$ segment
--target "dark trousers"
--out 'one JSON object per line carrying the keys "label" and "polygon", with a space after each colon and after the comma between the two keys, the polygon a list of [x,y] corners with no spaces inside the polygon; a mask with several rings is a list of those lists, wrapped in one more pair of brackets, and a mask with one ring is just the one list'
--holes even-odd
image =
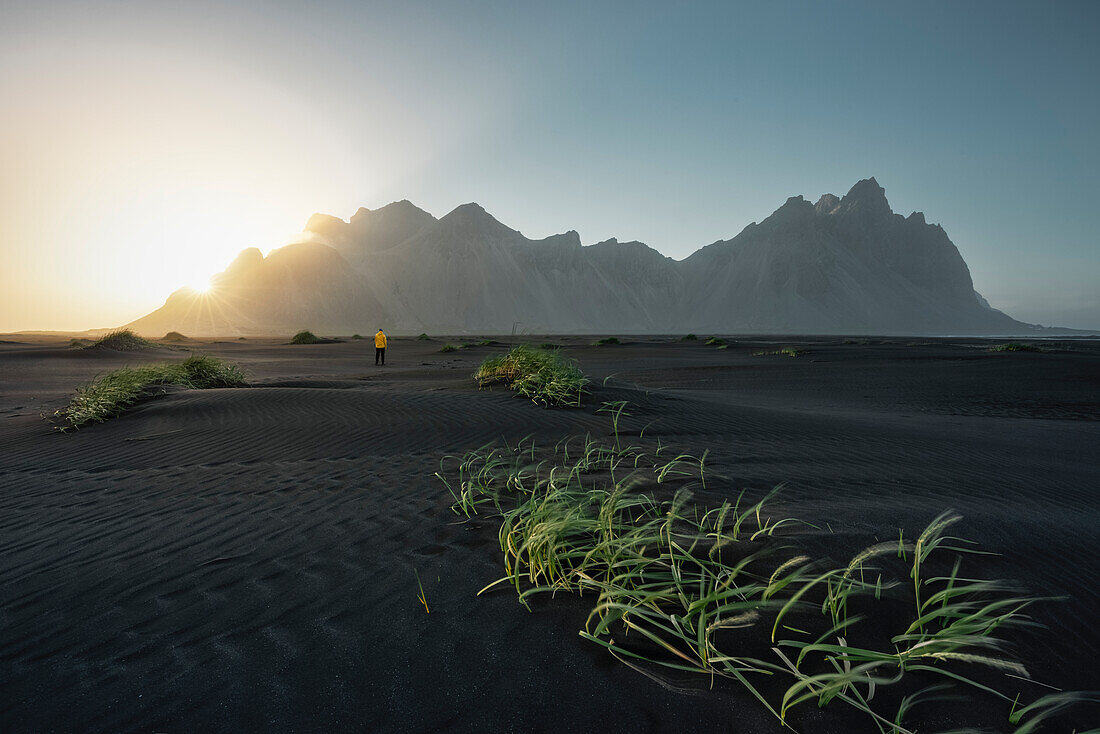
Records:
{"label": "dark trousers", "polygon": [[385,362],[385,353],[386,349],[384,347],[380,348],[376,347],[376,364],[377,366],[380,362],[383,366]]}

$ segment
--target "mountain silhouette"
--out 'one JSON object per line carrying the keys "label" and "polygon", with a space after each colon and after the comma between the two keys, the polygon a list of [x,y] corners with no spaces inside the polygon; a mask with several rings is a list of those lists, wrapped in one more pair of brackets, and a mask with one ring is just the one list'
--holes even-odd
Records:
{"label": "mountain silhouette", "polygon": [[583,247],[575,230],[533,241],[503,224],[475,203],[463,204],[439,220],[405,200],[374,210],[360,208],[348,221],[317,213],[308,220],[304,242],[277,249],[265,257],[253,247],[213,279],[209,294],[181,288],[160,308],[128,325],[141,333],[238,334],[287,333],[305,327],[327,333],[352,333],[384,326],[393,332],[506,333],[519,321],[525,330],[544,333],[597,332],[644,333],[717,332],[935,334],[1003,334],[1032,332],[1036,329],[992,308],[974,289],[970,270],[944,230],[917,212],[905,217],[892,211],[881,186],[873,177],[857,182],[843,198],[825,193],[815,204],[795,195],[762,222],[749,224],[735,237],[708,245],[678,262],[639,242],[606,241]]}

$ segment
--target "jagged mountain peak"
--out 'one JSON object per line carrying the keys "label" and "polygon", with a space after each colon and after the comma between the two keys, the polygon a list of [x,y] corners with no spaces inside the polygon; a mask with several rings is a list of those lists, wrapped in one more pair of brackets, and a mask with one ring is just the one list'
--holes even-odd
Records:
{"label": "jagged mountain peak", "polygon": [[841,200],[841,208],[846,211],[857,212],[879,215],[893,213],[886,197],[884,188],[880,186],[875,178],[871,177],[857,182]]}

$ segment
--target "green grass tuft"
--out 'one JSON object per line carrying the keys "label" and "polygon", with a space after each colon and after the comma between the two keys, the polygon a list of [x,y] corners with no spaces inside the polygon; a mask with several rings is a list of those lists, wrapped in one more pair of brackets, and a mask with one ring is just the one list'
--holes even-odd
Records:
{"label": "green grass tuft", "polygon": [[356,333],[351,336],[352,341],[353,340],[362,340],[363,338],[360,334]]}
{"label": "green grass tuft", "polygon": [[179,362],[158,363],[118,369],[100,376],[92,382],[79,388],[67,407],[54,413],[61,430],[77,428],[91,422],[102,422],[120,413],[127,407],[141,399],[155,393],[156,389],[171,385],[194,389],[241,387],[245,385],[244,374],[238,366],[210,356],[198,355]]}
{"label": "green grass tuft", "polygon": [[502,382],[516,392],[543,406],[579,406],[588,381],[574,361],[566,358],[556,350],[537,349],[526,345],[518,345],[506,354],[488,358],[481,364],[474,376],[480,387]]}
{"label": "green grass tuft", "polygon": [[[772,514],[766,497],[754,503],[738,498],[708,509],[691,501],[692,486],[708,489],[705,456],[675,455],[628,444],[618,427],[626,402],[605,405],[613,420],[613,440],[566,438],[551,449],[540,449],[527,439],[514,447],[492,445],[450,460],[458,475],[454,482],[445,459],[438,474],[454,499],[452,510],[461,515],[494,518],[505,575],[481,590],[510,586],[527,608],[538,596],[552,601],[560,591],[590,598],[591,610],[580,636],[608,650],[617,659],[659,681],[663,670],[679,678],[692,672],[711,685],[723,679],[743,687],[784,725],[794,710],[838,702],[868,716],[867,730],[903,734],[919,729],[907,719],[918,702],[980,698],[1002,705],[1014,724],[1031,715],[1031,721],[1063,703],[1062,693],[1021,707],[994,686],[1008,686],[1004,673],[1023,680],[1027,670],[1012,654],[1005,634],[1033,624],[1022,612],[1035,600],[1019,595],[1007,584],[962,573],[959,566],[974,550],[948,533],[961,518],[948,512],[937,517],[914,541],[901,537],[863,549],[838,565],[798,549],[797,521]],[[1086,699],[1082,694],[1064,694],[1068,703]]]}
{"label": "green grass tuft", "polygon": [[791,347],[785,347],[781,349],[770,351],[761,351],[753,352],[751,356],[785,356],[794,357],[801,356],[805,352]]}
{"label": "green grass tuft", "polygon": [[71,338],[70,341],[70,348],[81,349],[85,348],[89,346],[93,343],[91,340],[82,338]]}
{"label": "green grass tuft", "polygon": [[188,337],[176,331],[170,331],[163,336],[161,341],[178,342],[188,341]]}
{"label": "green grass tuft", "polygon": [[460,348],[457,346],[449,343],[445,343],[438,351],[446,353],[457,351]]}
{"label": "green grass tuft", "polygon": [[545,342],[539,345],[539,349],[550,351],[560,349],[561,345],[553,343]]}
{"label": "green grass tuft", "polygon": [[304,345],[321,343],[323,340],[318,337],[308,330],[302,330],[292,337],[289,343],[296,345]]}
{"label": "green grass tuft", "polygon": [[132,330],[123,329],[111,332],[82,348],[87,349],[122,351],[141,351],[162,348],[152,342],[136,335]]}
{"label": "green grass tuft", "polygon": [[987,351],[994,352],[1034,352],[1038,353],[1046,350],[1036,345],[1016,342],[1007,343],[989,346]]}
{"label": "green grass tuft", "polygon": [[609,345],[617,345],[621,343],[617,337],[606,337],[595,341],[593,344],[594,346]]}
{"label": "green grass tuft", "polygon": [[421,341],[425,341],[430,339],[430,337],[425,333],[420,333],[416,338]]}
{"label": "green grass tuft", "polygon": [[693,333],[690,333],[681,338],[681,341],[697,341],[698,339],[697,335]]}
{"label": "green grass tuft", "polygon": [[714,337],[712,336],[706,340],[705,345],[712,346],[720,346],[726,344],[725,340],[718,337]]}

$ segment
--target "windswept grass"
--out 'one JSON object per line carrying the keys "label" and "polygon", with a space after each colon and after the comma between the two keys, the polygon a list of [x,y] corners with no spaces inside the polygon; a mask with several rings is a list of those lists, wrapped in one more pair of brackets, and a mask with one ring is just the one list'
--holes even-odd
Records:
{"label": "windswept grass", "polygon": [[83,338],[71,338],[69,343],[70,348],[78,349],[82,349],[88,347],[93,343],[92,340],[87,339]]}
{"label": "windswept grass", "polygon": [[179,332],[175,331],[168,331],[163,338],[162,336],[162,341],[177,342],[181,342],[188,341],[188,337]]}
{"label": "windswept grass", "polygon": [[620,340],[616,337],[606,337],[595,341],[593,344],[595,346],[612,345],[616,345],[621,344]]}
{"label": "windswept grass", "polygon": [[425,333],[420,333],[416,338],[421,341],[425,341],[430,339],[430,337]]}
{"label": "windswept grass", "polygon": [[323,341],[309,330],[302,330],[295,334],[288,343],[296,345],[317,344]]}
{"label": "windswept grass", "polygon": [[681,338],[681,341],[697,341],[698,339],[697,335],[693,333],[690,333]]}
{"label": "windswept grass", "polygon": [[157,344],[136,335],[131,329],[121,329],[109,333],[82,348],[87,349],[122,351],[142,351],[160,348]]}
{"label": "windswept grass", "polygon": [[120,413],[138,400],[155,394],[158,388],[174,385],[190,389],[241,387],[245,385],[244,374],[238,366],[210,356],[200,355],[178,362],[158,363],[118,369],[100,376],[92,382],[79,388],[67,407],[54,413],[60,430],[78,428],[88,423],[104,421]]}
{"label": "windswept grass", "polygon": [[1042,716],[1085,696],[1066,693],[1016,702],[1028,671],[1009,651],[1007,633],[1031,623],[1023,612],[1034,600],[997,581],[974,578],[961,569],[966,556],[980,552],[948,533],[961,518],[949,512],[939,516],[917,537],[874,544],[838,565],[798,550],[796,522],[769,511],[769,495],[754,503],[738,498],[708,509],[692,501],[692,487],[707,488],[706,457],[630,445],[617,427],[626,403],[605,405],[614,420],[614,441],[569,438],[544,451],[526,440],[516,447],[488,446],[463,456],[444,459],[437,474],[454,498],[453,510],[461,515],[495,520],[505,575],[481,590],[511,586],[524,606],[565,592],[591,598],[591,609],[581,637],[607,649],[617,660],[661,682],[670,674],[696,673],[712,686],[722,678],[742,687],[787,727],[792,713],[812,703],[848,705],[868,717],[868,731],[899,734],[915,731],[912,711],[920,704],[950,701],[965,715],[973,698],[1004,709],[1005,720],[1031,732]]}
{"label": "windswept grass", "polygon": [[1016,342],[1008,342],[1008,343],[993,345],[988,347],[987,351],[994,352],[1042,352],[1046,350],[1036,345]]}
{"label": "windswept grass", "polygon": [[503,355],[487,358],[479,367],[474,376],[480,388],[500,382],[507,385],[514,391],[543,406],[579,406],[582,394],[586,392],[588,381],[574,361],[567,359],[558,352],[519,345]]}
{"label": "windswept grass", "polygon": [[721,346],[726,344],[725,340],[718,337],[714,337],[712,336],[706,340],[705,345],[712,346]]}
{"label": "windswept grass", "polygon": [[455,352],[460,348],[458,346],[448,343],[446,343],[441,347],[439,351],[444,353]]}

